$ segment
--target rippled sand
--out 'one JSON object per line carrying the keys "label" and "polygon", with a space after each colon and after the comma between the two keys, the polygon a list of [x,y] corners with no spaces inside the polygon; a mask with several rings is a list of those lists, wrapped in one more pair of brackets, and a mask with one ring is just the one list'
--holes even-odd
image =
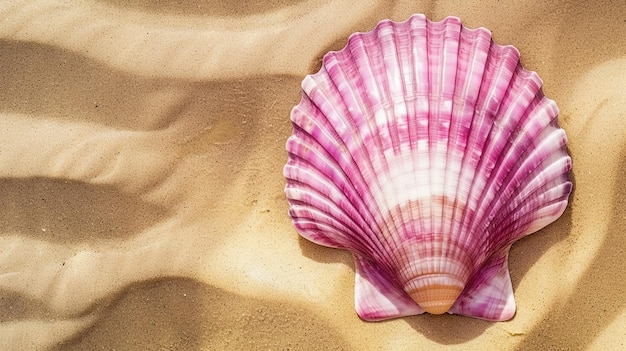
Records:
{"label": "rippled sand", "polygon": [[[626,7],[623,2],[508,2],[346,1],[285,1],[268,3],[145,1],[99,1],[24,0],[0,2],[0,349],[115,350],[288,349],[294,350],[437,349],[482,350],[620,349],[626,347],[626,190],[622,183],[626,177]],[[402,21],[414,13],[424,13],[434,21],[455,14],[469,27],[487,26],[497,42],[518,46],[525,67],[537,71],[544,81],[544,92],[559,103],[561,124],[568,134],[575,186],[569,208],[557,222],[513,245],[509,264],[518,306],[517,316],[509,322],[493,323],[457,316],[418,316],[377,323],[361,322],[353,306],[354,267],[349,253],[320,247],[299,238],[289,221],[283,190],[284,143],[291,132],[289,110],[300,100],[300,79],[318,69],[324,52],[342,48],[351,32],[369,30],[384,17]]]}

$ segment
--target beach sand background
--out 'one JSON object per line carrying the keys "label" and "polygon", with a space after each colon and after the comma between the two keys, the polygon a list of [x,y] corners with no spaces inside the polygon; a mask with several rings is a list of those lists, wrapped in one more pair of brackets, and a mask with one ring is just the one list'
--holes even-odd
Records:
{"label": "beach sand background", "polygon": [[[626,3],[622,1],[449,1],[400,1],[300,0],[256,2],[179,1],[101,1],[21,0],[0,3],[0,350],[205,350],[370,350],[617,350],[626,348],[626,189],[622,183],[626,177]],[[283,146],[291,131],[289,111],[299,101],[301,78],[318,70],[324,53],[344,47],[351,32],[371,30],[382,19],[406,20],[414,12],[438,21],[449,15],[459,16],[467,27],[489,27],[496,43],[516,45],[526,68],[537,71],[544,81],[544,93],[559,104],[561,124],[568,134],[575,188],[568,209],[557,222],[513,245],[509,263],[518,309],[512,321],[495,323],[451,315],[424,315],[375,323],[362,322],[353,310],[354,268],[350,253],[321,247],[299,238],[287,215],[282,168],[288,158]]]}

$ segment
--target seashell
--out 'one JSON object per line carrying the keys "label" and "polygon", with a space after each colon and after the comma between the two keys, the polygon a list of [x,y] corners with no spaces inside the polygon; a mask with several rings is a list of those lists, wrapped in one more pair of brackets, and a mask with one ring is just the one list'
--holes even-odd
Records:
{"label": "seashell", "polygon": [[292,111],[293,132],[286,144],[289,158],[284,170],[289,213],[298,232],[307,239],[321,245],[352,251],[355,261],[355,303],[357,312],[364,320],[379,320],[423,313],[441,314],[445,312],[496,321],[511,319],[515,312],[515,303],[507,263],[509,249],[514,242],[556,220],[565,210],[572,185],[569,179],[571,160],[566,151],[566,135],[557,122],[558,109],[555,102],[543,96],[539,75],[522,68],[516,47],[495,45],[486,28],[468,29],[454,16],[432,23],[422,15],[414,15],[404,22],[381,21],[372,32],[352,34],[345,49],[325,55],[321,69],[303,80],[301,101]]}

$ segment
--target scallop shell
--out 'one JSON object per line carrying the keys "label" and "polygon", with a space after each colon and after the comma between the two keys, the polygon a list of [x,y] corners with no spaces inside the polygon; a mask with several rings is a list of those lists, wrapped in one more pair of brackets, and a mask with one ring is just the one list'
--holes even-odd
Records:
{"label": "scallop shell", "polygon": [[571,162],[566,150],[566,134],[558,125],[556,103],[543,95],[539,75],[522,68],[516,47],[493,44],[490,32],[484,28],[468,29],[454,16],[432,23],[422,15],[414,15],[405,22],[381,21],[372,32],[352,34],[345,49],[325,55],[321,69],[302,81],[302,100],[292,111],[293,133],[285,145],[290,157],[284,169],[289,212],[298,233],[317,244],[352,251],[355,261],[355,303],[357,312],[364,320],[379,320],[423,313],[441,314],[446,312],[495,321],[511,319],[515,312],[515,303],[507,263],[509,249],[515,241],[542,228],[557,219],[565,210],[572,186],[569,177]]}

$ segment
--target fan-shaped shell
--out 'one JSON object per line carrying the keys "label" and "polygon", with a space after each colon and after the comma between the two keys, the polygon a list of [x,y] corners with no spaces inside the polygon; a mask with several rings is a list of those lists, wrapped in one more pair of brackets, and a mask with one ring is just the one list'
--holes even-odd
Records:
{"label": "fan-shaped shell", "polygon": [[488,29],[465,29],[458,18],[449,17],[440,22],[431,22],[422,15],[415,15],[404,22],[381,21],[372,32],[352,34],[345,49],[328,53],[319,72],[306,77],[302,83],[302,100],[292,111],[293,135],[286,141],[289,159],[284,171],[290,215],[299,234],[320,245],[350,250],[354,254],[356,270],[356,310],[363,319],[376,320],[428,312],[436,314],[448,312],[490,320],[505,320],[513,317],[515,306],[507,264],[508,251],[512,243],[556,220],[565,209],[571,188],[569,177],[571,162],[565,148],[566,134],[557,124],[557,105],[542,94],[542,82],[536,73],[524,69],[519,62],[519,52],[513,47],[494,44]]}

